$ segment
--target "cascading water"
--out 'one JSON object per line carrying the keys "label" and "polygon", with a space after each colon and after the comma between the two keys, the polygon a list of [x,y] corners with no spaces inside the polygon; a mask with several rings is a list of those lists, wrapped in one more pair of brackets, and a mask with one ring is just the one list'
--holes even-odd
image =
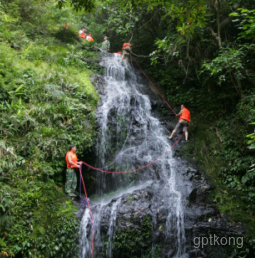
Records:
{"label": "cascading water", "polygon": [[[166,136],[165,129],[157,118],[152,115],[150,98],[145,94],[147,86],[142,83],[138,84],[131,64],[120,64],[120,56],[116,55],[104,56],[101,63],[105,68],[106,73],[104,77],[104,83],[100,85],[101,101],[101,105],[98,109],[97,114],[100,127],[100,134],[98,138],[97,151],[97,167],[106,167],[110,171],[123,171],[140,167],[149,163],[157,158],[170,148],[170,143]],[[170,150],[167,154],[154,164],[138,172],[123,175],[113,174],[106,174],[99,172],[95,172],[97,177],[97,193],[101,198],[101,200],[92,202],[92,210],[95,225],[94,258],[107,257],[114,258],[114,249],[112,244],[117,227],[116,220],[118,213],[121,209],[121,199],[124,194],[131,193],[138,189],[143,189],[150,185],[156,192],[151,205],[154,227],[156,227],[156,222],[163,202],[167,217],[165,224],[166,233],[163,245],[169,247],[167,251],[166,257],[181,257],[185,252],[185,241],[184,218],[181,192],[177,190],[176,183],[176,174],[175,161]],[[81,224],[80,250],[79,255],[80,258],[88,258],[91,254],[91,223],[88,209],[86,209]],[[106,229],[108,241],[105,249],[103,246],[101,231],[102,225],[101,216],[108,216],[108,225],[104,225]],[[168,246],[176,246],[173,250]],[[159,182],[163,183],[158,188]]]}
{"label": "cascading water", "polygon": [[109,224],[109,228],[107,233],[108,237],[107,251],[106,255],[111,258],[112,256],[112,241],[114,238],[114,232],[116,224],[117,207],[120,203],[121,199],[118,199],[113,205],[112,207],[110,220]]}

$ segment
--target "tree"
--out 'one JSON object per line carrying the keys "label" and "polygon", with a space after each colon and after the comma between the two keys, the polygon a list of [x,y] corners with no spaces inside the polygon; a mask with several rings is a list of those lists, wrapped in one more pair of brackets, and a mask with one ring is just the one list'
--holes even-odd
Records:
{"label": "tree", "polygon": [[[65,5],[69,3],[70,3],[73,8],[77,11],[84,10],[87,12],[90,12],[94,10],[96,6],[96,0],[57,0],[57,5],[60,9],[61,8]],[[50,0],[45,0],[48,1]]]}

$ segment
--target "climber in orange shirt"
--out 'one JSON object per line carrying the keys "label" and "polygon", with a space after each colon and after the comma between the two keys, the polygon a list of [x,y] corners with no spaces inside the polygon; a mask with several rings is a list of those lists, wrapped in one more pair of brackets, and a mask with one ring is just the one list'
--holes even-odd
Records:
{"label": "climber in orange shirt", "polygon": [[65,191],[68,195],[72,197],[76,196],[75,191],[77,184],[76,169],[79,169],[81,164],[81,162],[78,162],[77,159],[76,151],[76,147],[75,145],[71,145],[69,146],[69,150],[66,154],[66,161],[67,165],[66,176]]}
{"label": "climber in orange shirt", "polygon": [[186,108],[184,104],[181,105],[181,111],[175,116],[179,116],[179,121],[173,131],[171,135],[166,137],[170,138],[168,139],[172,139],[173,136],[181,125],[183,125],[183,132],[185,132],[185,138],[187,143],[188,139],[188,127],[191,120],[190,115],[190,111]]}

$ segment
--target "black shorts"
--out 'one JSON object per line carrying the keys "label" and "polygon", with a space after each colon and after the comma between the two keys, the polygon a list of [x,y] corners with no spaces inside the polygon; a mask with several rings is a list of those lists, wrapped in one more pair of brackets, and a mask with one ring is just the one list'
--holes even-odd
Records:
{"label": "black shorts", "polygon": [[189,125],[189,122],[185,120],[180,120],[177,124],[174,130],[177,131],[182,124],[183,127],[183,131],[184,133],[187,129]]}
{"label": "black shorts", "polygon": [[123,51],[123,55],[125,55],[129,56],[131,51],[131,47],[130,46],[126,46],[124,50]]}

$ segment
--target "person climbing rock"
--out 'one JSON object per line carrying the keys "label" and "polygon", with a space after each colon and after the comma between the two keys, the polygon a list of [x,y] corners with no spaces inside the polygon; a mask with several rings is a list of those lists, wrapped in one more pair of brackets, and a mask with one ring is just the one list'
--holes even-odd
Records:
{"label": "person climbing rock", "polygon": [[90,31],[86,39],[89,41],[94,41],[94,39],[92,37],[92,33]]}
{"label": "person climbing rock", "polygon": [[79,30],[79,37],[85,39],[86,41],[86,29],[85,28],[81,28],[83,29]]}
{"label": "person climbing rock", "polygon": [[186,108],[184,104],[181,105],[181,111],[175,116],[180,116],[179,120],[171,135],[166,137],[170,138],[168,139],[172,139],[173,136],[181,125],[183,126],[183,132],[185,132],[185,137],[186,143],[188,140],[188,127],[191,120],[190,115],[190,111]]}
{"label": "person climbing rock", "polygon": [[76,171],[75,170],[79,168],[80,168],[80,166],[81,162],[77,162],[76,147],[75,145],[71,145],[69,146],[69,150],[66,154],[66,159],[67,167],[66,174],[65,193],[72,197],[76,196],[75,191],[77,183]]}
{"label": "person climbing rock", "polygon": [[107,36],[104,36],[104,42],[102,44],[101,49],[105,51],[108,51],[109,53],[110,49],[110,42],[107,38]]}
{"label": "person climbing rock", "polygon": [[123,60],[125,56],[126,58],[127,63],[132,49],[132,44],[130,43],[124,43],[123,46],[122,50],[123,50],[121,59],[121,63]]}

